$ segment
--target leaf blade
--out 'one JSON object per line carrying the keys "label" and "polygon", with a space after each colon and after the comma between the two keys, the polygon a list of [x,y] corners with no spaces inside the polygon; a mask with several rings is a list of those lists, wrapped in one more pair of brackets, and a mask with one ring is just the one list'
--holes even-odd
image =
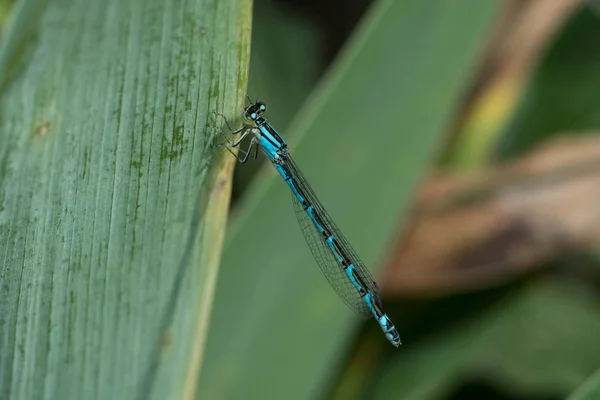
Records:
{"label": "leaf blade", "polygon": [[0,245],[1,271],[0,318],[0,398],[173,398],[194,395],[197,372],[200,367],[227,210],[232,160],[215,157],[206,125],[214,108],[230,116],[238,113],[245,95],[251,4],[247,1],[126,1],[92,2],[65,0],[51,3],[24,1],[5,36],[0,56],[2,76],[0,99]]}
{"label": "leaf blade", "polygon": [[[383,2],[377,4],[318,94],[314,96],[292,125],[293,137],[298,145],[290,144],[291,152],[344,233],[354,244],[362,259],[371,263],[377,258],[405,209],[411,190],[431,159],[477,52],[479,34],[485,32],[498,3],[490,1],[476,7],[481,18],[468,19],[475,24],[464,23],[459,17],[474,10],[456,2],[448,3],[405,1]],[[287,190],[271,170],[252,191],[229,232],[209,339],[207,361],[212,367],[201,376],[203,398],[306,398],[321,392],[354,326],[349,313],[332,293],[317,271],[306,266],[314,264],[293,221]],[[419,131],[420,137],[409,136]],[[398,133],[401,127],[407,134]]]}

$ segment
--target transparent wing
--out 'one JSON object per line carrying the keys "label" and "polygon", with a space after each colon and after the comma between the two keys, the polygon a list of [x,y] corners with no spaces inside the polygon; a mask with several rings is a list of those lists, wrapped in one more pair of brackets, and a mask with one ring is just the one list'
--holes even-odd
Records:
{"label": "transparent wing", "polygon": [[347,306],[360,315],[364,317],[371,317],[370,310],[344,271],[342,266],[337,261],[310,218],[305,211],[296,196],[292,193],[293,201],[296,215],[302,232],[310,249],[320,268],[330,284]]}
{"label": "transparent wing", "polygon": [[[332,253],[323,236],[316,227],[297,198],[292,194],[295,212],[302,232],[313,255],[325,276],[333,288],[346,304],[350,308],[358,314],[365,317],[370,317],[371,313],[367,305],[344,271],[343,267],[336,259]],[[345,256],[350,259],[357,273],[367,286],[372,295],[380,297],[379,290],[374,280],[364,264],[325,210],[294,161],[288,155],[284,158],[286,167],[293,180],[302,193],[313,206],[315,211],[320,217],[328,231],[332,233]]]}

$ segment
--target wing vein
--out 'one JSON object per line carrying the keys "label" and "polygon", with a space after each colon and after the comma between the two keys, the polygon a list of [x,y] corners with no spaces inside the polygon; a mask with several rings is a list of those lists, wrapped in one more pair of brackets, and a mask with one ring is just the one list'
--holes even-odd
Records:
{"label": "wing vein", "polygon": [[[302,233],[312,253],[320,268],[332,287],[349,308],[364,317],[371,317],[371,312],[361,295],[345,272],[344,268],[336,258],[328,245],[324,236],[317,228],[299,200],[292,191],[292,195],[296,216]],[[332,234],[344,255],[354,266],[356,272],[364,282],[371,294],[379,297],[379,290],[374,280],[364,264],[326,211],[304,176],[288,153],[284,158],[284,163],[294,183],[316,212],[324,224],[324,228]]]}

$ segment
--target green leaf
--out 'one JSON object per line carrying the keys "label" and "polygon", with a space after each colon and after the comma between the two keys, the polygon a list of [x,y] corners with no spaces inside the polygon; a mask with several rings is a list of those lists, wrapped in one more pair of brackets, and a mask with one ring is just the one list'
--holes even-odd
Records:
{"label": "green leaf", "polygon": [[[414,187],[432,161],[473,66],[500,1],[474,2],[405,0],[378,2],[364,20],[318,93],[313,95],[290,128],[291,152],[334,218],[369,266],[382,259],[384,248],[402,217]],[[207,366],[201,377],[199,398],[305,398],[318,394],[322,396],[353,333],[357,322],[321,276],[294,219],[289,190],[272,169],[268,169],[249,194],[229,232],[217,293],[207,352]],[[277,113],[278,104],[269,104],[269,113]],[[381,334],[381,344],[396,352]]]}
{"label": "green leaf", "polygon": [[270,122],[281,129],[287,126],[323,72],[324,65],[322,43],[317,27],[302,14],[293,14],[289,6],[275,0],[257,0],[254,5],[255,10],[252,37],[251,59],[248,92],[252,98],[269,99],[270,104],[277,104],[277,114],[268,117]]}
{"label": "green leaf", "polygon": [[585,288],[565,283],[552,285],[539,283],[524,291],[505,304],[495,321],[486,324],[486,331],[481,334],[481,346],[474,357],[472,369],[475,373],[485,371],[488,377],[511,392],[520,394],[524,397],[539,395],[563,397],[569,393],[600,365],[600,354],[596,351],[600,329],[600,305],[593,296],[586,292]]}
{"label": "green leaf", "polygon": [[0,38],[2,37],[3,31],[9,16],[13,7],[13,0],[0,0]]}
{"label": "green leaf", "polygon": [[16,14],[3,35],[0,58],[0,398],[23,399],[168,399],[193,396],[203,356],[228,205],[232,159],[220,157],[209,147],[212,131],[206,127],[215,108],[230,116],[239,115],[244,97],[247,74],[251,10],[249,1],[113,0],[106,1],[62,0],[48,2],[24,0],[15,8]]}
{"label": "green leaf", "polygon": [[450,391],[459,381],[472,348],[472,339],[478,328],[470,324],[455,332],[446,332],[442,337],[438,337],[419,346],[413,346],[406,350],[404,354],[396,356],[394,361],[380,372],[381,378],[375,383],[369,397],[375,399],[388,399],[400,397],[406,400],[429,400],[447,398]]}
{"label": "green leaf", "polygon": [[468,381],[483,380],[506,393],[513,393],[525,398],[544,396],[562,397],[569,393],[600,365],[600,353],[590,350],[597,349],[597,334],[600,330],[600,309],[595,299],[579,287],[556,282],[543,282],[530,285],[517,292],[511,291],[492,307],[484,307],[478,316],[467,321],[461,321],[456,328],[438,332],[436,337],[414,346],[406,355],[400,356],[381,373],[374,398],[393,398],[394,394],[402,393],[402,399],[418,399],[423,400],[444,398],[453,389]]}
{"label": "green leaf", "polygon": [[600,369],[599,369],[593,374],[581,385],[566,399],[568,400],[595,400],[600,398]]}

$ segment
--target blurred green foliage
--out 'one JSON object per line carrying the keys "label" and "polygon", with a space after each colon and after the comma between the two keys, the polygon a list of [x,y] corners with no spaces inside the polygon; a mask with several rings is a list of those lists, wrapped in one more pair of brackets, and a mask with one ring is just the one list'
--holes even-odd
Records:
{"label": "blurred green foliage", "polygon": [[[261,397],[313,398],[442,399],[552,400],[565,398],[600,366],[597,338],[600,333],[600,307],[596,268],[582,268],[580,256],[554,260],[539,271],[498,288],[428,301],[406,301],[387,296],[386,308],[400,327],[405,345],[397,350],[389,347],[372,321],[361,326],[361,336],[351,347],[337,342],[354,325],[333,320],[345,310],[338,305],[314,266],[295,227],[287,191],[267,167],[253,182],[246,181],[247,193],[237,205],[224,260],[212,328],[208,357],[214,367],[200,382],[214,398]],[[343,56],[378,24],[368,28],[360,24],[331,73],[325,74],[288,130],[287,118],[308,93],[279,81],[280,76],[303,68],[292,62],[281,72],[281,51],[256,32],[276,29],[280,22],[261,19],[268,2],[255,9],[255,28],[251,72],[265,67],[259,75],[251,75],[250,85],[270,106],[269,118],[276,121],[280,102],[285,116],[277,122],[285,137],[292,137],[292,150],[333,215],[366,260],[381,259],[382,246],[392,231],[382,221],[367,225],[377,214],[374,209],[361,216],[373,200],[390,216],[407,211],[403,201],[383,206],[382,199],[390,195],[381,186],[362,189],[361,176],[375,178],[382,164],[360,164],[361,172],[345,178],[353,166],[336,164],[336,142],[323,136],[338,138],[345,151],[351,150],[343,142],[354,134],[352,123],[356,107],[349,114],[339,111],[346,103],[335,96],[337,91],[359,98],[369,89],[350,94],[351,83],[335,74],[362,61]],[[474,140],[490,148],[475,150],[482,154],[497,154],[499,159],[514,158],[565,130],[595,129],[598,125],[599,53],[595,51],[600,25],[597,13],[584,4],[555,35],[524,87],[513,116],[505,119],[498,140]],[[391,52],[402,52],[407,69],[398,68],[395,78],[365,71],[359,78],[378,88],[382,79],[419,82],[424,87],[405,85],[395,101],[381,93],[365,98],[359,114],[370,121],[382,118],[393,122],[398,134],[412,139],[395,148],[404,172],[425,168],[411,153],[419,152],[415,144],[426,131],[401,112],[424,95],[434,98],[439,92],[424,81],[443,78],[453,57],[465,57],[466,38],[452,43],[446,53],[425,35],[445,24],[465,24],[473,18],[473,10],[453,16],[457,19],[440,21],[441,7],[422,2],[430,17],[421,19],[402,8],[389,39],[369,46],[385,46]],[[290,35],[276,39],[286,50],[307,39],[286,24]],[[387,181],[413,191],[403,172],[392,168]],[[307,32],[315,32],[315,19],[300,6],[296,11]],[[378,146],[384,134],[380,128],[363,133],[374,140],[362,143],[360,151],[369,152],[369,143]],[[322,72],[322,58],[302,60],[302,64],[313,65],[315,74]],[[326,143],[335,162],[329,164],[316,148]],[[308,36],[317,48],[323,44],[328,32]],[[433,107],[425,107],[426,113],[410,109],[422,118],[437,118]],[[383,117],[377,111],[398,100],[399,106]],[[318,111],[322,106],[330,110],[331,124]],[[461,97],[452,97],[451,110],[459,110]],[[472,34],[485,42],[485,29],[476,32]],[[444,136],[437,136],[437,147],[444,147]],[[433,65],[430,76],[424,70],[424,65]],[[357,188],[349,200],[347,188]],[[332,20],[331,30],[338,29],[338,22]],[[242,340],[226,350],[228,342]],[[451,127],[440,125],[438,134]],[[295,9],[287,2],[286,13]],[[304,84],[316,81],[313,74]],[[586,257],[584,264],[597,262]],[[271,74],[278,81],[270,85]],[[409,67],[423,61],[420,68]],[[467,80],[457,87],[467,88]],[[220,336],[229,329],[233,334]]]}
{"label": "blurred green foliage", "polygon": [[13,0],[0,0],[0,38],[2,35],[2,31],[11,12],[13,5]]}
{"label": "blurred green foliage", "polygon": [[[412,192],[436,156],[453,112],[467,84],[500,2],[464,3],[411,0],[375,2],[333,65],[297,114],[284,136],[288,137],[292,153],[322,200],[369,266],[382,259],[384,247],[402,219]],[[201,376],[199,398],[302,398],[328,396],[337,374],[336,368],[346,355],[356,331],[357,322],[323,279],[294,221],[289,190],[271,168],[258,175],[235,212],[222,262],[207,350],[206,368]],[[401,357],[405,349],[395,350],[379,332],[372,348],[374,356]],[[278,105],[263,97],[268,105],[267,117],[277,113]],[[401,329],[405,331],[407,325],[397,310],[391,310]],[[273,48],[270,56],[277,60],[278,50]],[[371,321],[368,328],[380,329]],[[406,340],[413,342],[417,339],[409,335]],[[472,17],[465,21],[466,12]]]}
{"label": "blurred green foliage", "polygon": [[[253,100],[258,98],[277,105],[277,112],[268,118],[272,125],[285,129],[322,74],[326,66],[323,45],[323,38],[315,23],[311,22],[305,14],[300,14],[297,9],[269,0],[259,0],[254,2],[251,57],[252,62],[249,75],[248,94]],[[252,162],[244,165],[238,164],[234,176],[233,198],[236,199],[248,186],[261,164],[260,162]]]}
{"label": "blurred green foliage", "polygon": [[584,383],[580,385],[578,389],[569,396],[567,400],[594,400],[600,398],[600,368],[594,374],[587,379]]}
{"label": "blurred green foliage", "polygon": [[600,110],[598,106],[600,99],[600,54],[597,50],[597,45],[600,41],[600,16],[596,10],[589,6],[584,6],[576,13],[559,33],[542,59],[525,88],[520,102],[514,116],[501,135],[496,150],[497,158],[503,160],[517,157],[534,146],[556,135],[575,134],[597,130],[600,126]]}
{"label": "blurred green foliage", "polygon": [[[236,201],[215,298],[204,368],[198,379],[198,399],[247,399],[294,398],[454,400],[490,399],[501,400],[600,400],[600,272],[598,254],[586,253],[560,257],[532,273],[500,287],[431,300],[400,299],[386,292],[385,307],[399,328],[405,345],[396,350],[386,342],[374,321],[359,324],[327,285],[298,232],[288,191],[269,166],[258,163],[237,168],[234,195]],[[418,182],[443,159],[458,160],[438,151],[445,148],[447,133],[462,106],[464,91],[472,82],[489,33],[504,1],[471,2],[423,0],[376,0],[363,16],[359,13],[367,2],[258,0],[254,2],[252,48],[248,94],[269,104],[267,117],[289,142],[291,150],[326,206],[368,265],[375,270],[385,256],[386,248],[410,212],[409,202]],[[522,95],[504,124],[491,130],[500,134],[496,141],[478,137],[477,127],[469,127],[470,145],[484,148],[453,148],[457,154],[475,154],[467,165],[481,167],[481,154],[493,154],[497,163],[513,159],[560,133],[589,134],[600,126],[600,18],[598,10],[584,3],[555,35],[521,90]],[[4,25],[13,2],[0,0],[0,29]],[[118,371],[129,364],[107,366]],[[126,282],[120,287],[126,292],[132,288]]]}

